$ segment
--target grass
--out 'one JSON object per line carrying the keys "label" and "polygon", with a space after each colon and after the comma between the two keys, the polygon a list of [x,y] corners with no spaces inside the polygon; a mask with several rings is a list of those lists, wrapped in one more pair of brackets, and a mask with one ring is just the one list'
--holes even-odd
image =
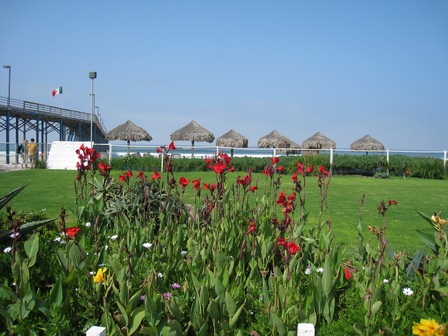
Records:
{"label": "grass", "polygon": [[[398,206],[391,208],[387,214],[387,234],[391,246],[396,250],[406,250],[412,254],[423,246],[416,234],[417,230],[431,232],[430,226],[417,214],[417,210],[429,215],[441,211],[443,217],[447,217],[448,194],[447,190],[448,180],[433,180],[406,178],[375,179],[356,176],[334,176],[331,181],[328,202],[328,215],[332,222],[336,242],[346,245],[351,249],[356,249],[357,243],[357,226],[359,222],[361,197],[365,193],[365,202],[363,213],[364,236],[369,238],[367,226],[383,227],[383,218],[378,214],[377,207],[383,199],[386,203],[391,199],[397,200]],[[74,214],[69,210],[73,209],[75,197],[74,184],[76,171],[58,170],[37,170],[30,170],[9,172],[0,174],[0,197],[17,187],[29,183],[28,187],[12,200],[10,204],[15,210],[34,211],[45,209],[48,217],[58,217],[61,206],[66,208],[69,215],[69,221],[75,221]],[[308,177],[307,182],[306,195],[307,199],[306,208],[309,213],[309,225],[316,225],[319,206],[319,190],[316,185],[316,177]],[[215,182],[215,176],[214,172],[195,172],[191,173],[175,173],[177,180],[182,176],[190,180],[201,178],[201,182]],[[282,177],[281,191],[285,190],[288,196],[291,191],[292,185],[291,177],[287,175]],[[265,178],[262,174],[253,174],[253,182],[258,178],[259,184],[258,197],[262,195]],[[186,189],[185,202],[194,202],[194,191],[190,184]],[[229,182],[233,183],[238,176],[244,176],[246,172],[235,172],[227,175]],[[250,201],[254,201],[258,194],[250,194]],[[116,177],[122,172],[114,171],[112,175]],[[152,172],[145,173],[150,177]],[[202,191],[203,198],[206,191]]]}

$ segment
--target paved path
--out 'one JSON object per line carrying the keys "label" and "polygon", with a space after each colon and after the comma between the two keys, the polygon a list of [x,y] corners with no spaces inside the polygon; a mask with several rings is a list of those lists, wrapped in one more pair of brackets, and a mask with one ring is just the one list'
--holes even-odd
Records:
{"label": "paved path", "polygon": [[17,165],[17,166],[14,164],[10,164],[0,163],[0,173],[12,171],[19,171],[24,170],[26,169],[22,169],[20,164]]}

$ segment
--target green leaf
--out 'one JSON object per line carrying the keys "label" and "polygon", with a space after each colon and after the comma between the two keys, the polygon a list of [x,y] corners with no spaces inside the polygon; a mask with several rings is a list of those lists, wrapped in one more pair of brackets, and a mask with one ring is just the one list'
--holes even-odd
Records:
{"label": "green leaf", "polygon": [[382,302],[380,301],[375,302],[372,306],[372,316],[371,314],[372,318],[378,311],[382,304]]}
{"label": "green leaf", "polygon": [[25,188],[29,185],[29,183],[15,189],[4,196],[0,199],[0,210],[11,200],[19,193]]}
{"label": "green leaf", "polygon": [[213,300],[211,300],[207,308],[207,311],[211,317],[213,321],[213,323],[217,323],[218,322],[220,317],[217,303]]}
{"label": "green leaf", "polygon": [[245,304],[245,302],[243,302],[243,303],[238,309],[234,315],[232,317],[229,322],[229,327],[232,329],[234,327],[240,316]]}
{"label": "green leaf", "polygon": [[39,236],[35,234],[34,234],[29,238],[27,239],[24,245],[25,251],[29,259],[28,266],[29,267],[33,266],[35,263],[37,258],[37,254],[39,247]]}
{"label": "green leaf", "polygon": [[56,305],[58,306],[62,304],[63,298],[63,290],[62,283],[61,279],[58,279],[51,289],[50,294],[49,300],[51,305]]}
{"label": "green leaf", "polygon": [[126,311],[124,306],[118,301],[116,303],[125,321],[125,325],[128,326],[129,324],[129,317]]}
{"label": "green leaf", "polygon": [[272,325],[277,329],[278,335],[284,335],[285,333],[285,327],[282,321],[281,320],[275,313],[271,312],[270,313],[270,324]]}
{"label": "green leaf", "polygon": [[[53,219],[48,219],[39,221],[35,221],[24,224],[19,228],[19,232],[22,236],[23,235],[27,234],[40,227],[54,222],[57,218],[51,218]],[[0,232],[0,243],[8,240],[11,239],[10,236],[13,232],[13,230],[6,230],[8,231],[4,231]]]}
{"label": "green leaf", "polygon": [[440,287],[438,288],[434,288],[433,290],[438,292],[446,296],[448,296],[448,287]]}
{"label": "green leaf", "polygon": [[133,311],[131,315],[131,323],[128,335],[131,335],[139,328],[142,321],[145,316],[145,311],[144,307],[139,307]]}
{"label": "green leaf", "polygon": [[227,291],[225,297],[227,311],[230,319],[235,315],[237,309],[236,306],[235,302],[231,294]]}
{"label": "green leaf", "polygon": [[332,281],[331,266],[330,257],[328,254],[325,259],[324,268],[324,270],[322,276],[322,289],[325,296],[327,296],[331,293],[332,287]]}
{"label": "green leaf", "polygon": [[438,253],[435,240],[434,233],[430,232],[432,233],[423,232],[419,230],[417,230],[417,234],[422,242],[436,254]]}

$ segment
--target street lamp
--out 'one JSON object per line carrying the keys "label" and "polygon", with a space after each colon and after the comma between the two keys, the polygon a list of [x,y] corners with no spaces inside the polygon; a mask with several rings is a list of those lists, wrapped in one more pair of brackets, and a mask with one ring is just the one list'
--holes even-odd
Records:
{"label": "street lamp", "polygon": [[89,72],[89,77],[91,80],[91,113],[90,132],[90,137],[91,147],[93,147],[93,116],[95,109],[95,104],[94,85],[94,79],[97,78],[97,72]]}
{"label": "street lamp", "polygon": [[6,141],[7,145],[6,150],[6,163],[8,164],[10,163],[9,152],[9,140],[10,142],[9,133],[9,126],[10,119],[9,121],[10,115],[10,97],[11,77],[11,65],[3,65],[3,68],[8,69],[9,75],[8,89],[8,93],[7,108],[8,108],[6,120]]}
{"label": "street lamp", "polygon": [[8,69],[9,74],[8,91],[8,99],[7,104],[9,110],[10,108],[10,96],[11,80],[11,65],[3,65],[3,68]]}

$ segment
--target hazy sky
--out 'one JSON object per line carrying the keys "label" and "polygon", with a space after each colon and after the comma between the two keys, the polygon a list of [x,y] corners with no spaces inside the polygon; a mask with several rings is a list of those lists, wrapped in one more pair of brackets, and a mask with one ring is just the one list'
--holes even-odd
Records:
{"label": "hazy sky", "polygon": [[[108,131],[129,119],[152,134],[151,145],[169,144],[169,134],[193,120],[214,133],[216,138],[233,129],[249,138],[249,146],[256,146],[259,138],[275,130],[299,143],[318,131],[334,140],[339,148],[348,148],[352,142],[368,134],[381,141],[388,149],[433,150],[448,149],[448,0],[264,1],[239,0],[235,1],[154,1],[146,0],[112,1],[30,1],[0,0],[2,14],[0,22],[0,64],[12,66],[11,98],[32,101],[87,112],[91,110],[89,70],[99,73],[95,83],[96,104]],[[8,70],[0,68],[0,96],[7,96]],[[51,91],[62,84],[64,94],[51,97]]]}

